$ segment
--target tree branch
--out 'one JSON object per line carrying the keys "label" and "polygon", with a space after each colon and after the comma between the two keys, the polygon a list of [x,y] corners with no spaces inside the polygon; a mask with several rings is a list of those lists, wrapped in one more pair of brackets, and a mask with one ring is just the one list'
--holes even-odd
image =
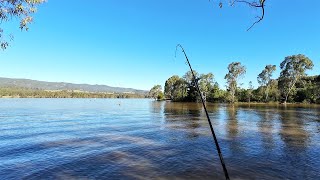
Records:
{"label": "tree branch", "polygon": [[258,3],[254,1],[255,2],[250,2],[242,0],[235,0],[234,2],[244,3],[250,6],[251,7],[257,8],[261,8],[261,16],[257,16],[258,20],[253,23],[247,30],[248,31],[258,23],[262,21],[264,19],[265,11],[264,6],[265,8],[265,1],[267,0],[259,0],[259,3]]}
{"label": "tree branch", "polygon": [[[245,0],[231,0],[230,1],[229,0],[230,6],[234,6],[235,3],[242,3],[246,4],[251,7],[256,8],[260,8],[261,10],[261,15],[256,17],[257,18],[259,18],[246,30],[248,31],[253,27],[264,19],[265,11],[264,6],[265,8],[265,1],[267,0],[251,0],[253,1]],[[219,7],[222,8],[222,3],[220,0]]]}

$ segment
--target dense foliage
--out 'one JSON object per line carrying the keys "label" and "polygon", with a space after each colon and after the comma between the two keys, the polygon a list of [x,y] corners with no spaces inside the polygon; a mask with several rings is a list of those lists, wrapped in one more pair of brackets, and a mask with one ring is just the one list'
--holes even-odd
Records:
{"label": "dense foliage", "polygon": [[160,100],[164,99],[164,94],[163,94],[161,85],[155,85],[149,92],[148,96],[151,98],[155,99],[156,100]]}
{"label": "dense foliage", "polygon": [[[45,0],[1,0],[0,3],[0,24],[7,22],[13,19],[18,19],[20,22],[20,26],[19,26],[21,30],[28,30],[28,24],[30,24],[33,20],[32,14],[36,12],[37,9],[36,6],[45,2]],[[4,35],[4,30],[1,25],[0,30],[0,45],[1,49],[5,49],[7,48],[9,44],[7,40],[5,33]],[[11,34],[9,38],[12,38]]]}
{"label": "dense foliage", "polygon": [[239,86],[239,81],[240,77],[244,76],[246,72],[246,68],[239,62],[233,62],[228,65],[228,72],[225,77],[227,90],[221,89],[218,83],[214,81],[214,75],[211,73],[198,75],[200,74],[195,71],[195,80],[192,76],[191,72],[188,72],[182,77],[175,75],[171,77],[165,82],[164,93],[165,98],[175,101],[183,101],[194,102],[199,101],[199,94],[195,86],[195,81],[197,81],[202,94],[206,101],[213,102],[228,102],[232,103],[237,102],[280,102],[284,103],[288,102],[293,103],[320,103],[320,75],[316,76],[307,76],[306,71],[313,68],[313,61],[304,55],[300,54],[286,57],[280,65],[281,72],[280,77],[276,79],[272,79],[272,75],[276,69],[276,65],[266,65],[259,75],[257,75],[257,80],[260,86],[255,89],[250,81],[247,88],[243,88]]}
{"label": "dense foliage", "polygon": [[240,62],[232,62],[232,63],[228,65],[228,72],[225,76],[225,78],[227,81],[227,86],[229,93],[229,102],[230,100],[233,104],[236,100],[236,94],[235,94],[238,88],[238,82],[239,78],[243,76],[246,72],[246,68],[243,66],[242,66]]}

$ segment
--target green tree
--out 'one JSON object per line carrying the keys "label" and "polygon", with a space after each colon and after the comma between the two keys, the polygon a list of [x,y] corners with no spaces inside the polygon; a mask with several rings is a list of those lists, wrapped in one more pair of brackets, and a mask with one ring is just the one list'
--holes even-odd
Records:
{"label": "green tree", "polygon": [[198,81],[200,80],[199,75],[195,70],[194,73],[195,77],[194,79],[193,75],[191,71],[188,71],[183,77],[183,78],[187,84],[187,97],[186,95],[185,101],[194,102],[200,99],[199,95],[197,91],[196,85],[196,81]]}
{"label": "green tree", "polygon": [[240,88],[238,88],[236,92],[237,101],[240,102],[248,102],[248,89]]}
{"label": "green tree", "polygon": [[226,102],[226,100],[227,92],[224,90],[219,88],[219,85],[216,81],[213,86],[213,88],[210,92],[209,96],[208,101],[213,102]]}
{"label": "green tree", "polygon": [[246,72],[246,70],[245,66],[242,66],[240,62],[232,62],[232,63],[228,65],[228,71],[229,71],[225,76],[226,81],[227,79],[227,87],[229,92],[230,98],[230,102],[233,103],[235,102],[235,94],[238,86],[237,85],[239,78],[243,76]]}
{"label": "green tree", "polygon": [[161,90],[158,94],[157,99],[158,100],[164,100],[165,99],[164,94]]}
{"label": "green tree", "polygon": [[270,100],[276,102],[280,100],[280,94],[278,86],[278,80],[274,79],[271,79],[271,80],[268,85],[269,87],[269,102]]}
{"label": "green tree", "polygon": [[264,90],[265,96],[265,102],[269,101],[268,100],[269,91],[271,78],[273,73],[276,69],[276,65],[269,65],[265,66],[264,70],[259,74],[257,78],[258,82],[260,85],[261,86],[265,87],[265,92]]}
{"label": "green tree", "polygon": [[[37,5],[41,4],[45,2],[45,0],[1,0],[0,3],[0,24],[7,22],[13,19],[14,18],[19,20],[20,22],[20,29],[23,30],[28,30],[28,24],[30,24],[33,20],[32,14],[36,12],[37,8],[36,9]],[[0,45],[3,50],[7,48],[9,44],[5,37],[4,30],[4,29],[0,27]],[[9,37],[12,39],[12,36]]]}
{"label": "green tree", "polygon": [[172,100],[175,101],[185,101],[187,96],[187,90],[188,86],[185,80],[181,78],[179,80],[178,79],[174,85],[173,97]]}
{"label": "green tree", "polygon": [[200,75],[199,86],[201,92],[205,100],[206,100],[208,95],[213,88],[214,75],[211,73],[207,73],[209,74],[204,74]]}
{"label": "green tree", "polygon": [[149,95],[150,97],[155,99],[156,100],[157,100],[159,95],[160,95],[161,92],[162,94],[162,89],[161,85],[156,85],[152,88],[151,89],[149,92]]}
{"label": "green tree", "polygon": [[252,86],[252,81],[249,81],[249,86],[247,92],[248,101],[250,104],[252,95],[254,88],[253,84]]}
{"label": "green tree", "polygon": [[181,80],[180,79],[180,77],[176,75],[175,75],[171,77],[167,80],[166,80],[164,89],[164,93],[165,97],[171,99],[171,100],[175,98],[173,96],[174,94],[175,89],[176,91],[177,81]]}
{"label": "green tree", "polygon": [[281,93],[281,95],[284,99],[285,104],[288,100],[289,95],[293,92],[296,83],[304,76],[306,76],[306,70],[309,70],[313,68],[313,62],[309,58],[304,55],[300,54],[296,55],[294,55],[285,57],[284,61],[280,64],[281,71],[279,79],[279,84],[278,86]]}
{"label": "green tree", "polygon": [[180,76],[174,75],[167,80],[165,84],[165,97],[168,98],[169,98],[174,101],[185,101],[187,96],[188,83],[187,83],[185,79],[178,77]]}
{"label": "green tree", "polygon": [[305,76],[307,77],[302,77],[300,81],[296,83],[297,94],[296,94],[294,98],[295,102],[312,103],[317,103],[319,102],[320,94],[320,76]]}

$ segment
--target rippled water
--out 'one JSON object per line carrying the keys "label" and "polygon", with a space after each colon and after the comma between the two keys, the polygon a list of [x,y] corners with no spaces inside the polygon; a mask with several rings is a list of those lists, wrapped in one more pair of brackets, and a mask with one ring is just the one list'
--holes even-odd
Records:
{"label": "rippled water", "polygon": [[[156,102],[148,100],[93,99],[0,99],[0,179],[151,179],[224,179],[223,173],[203,109],[200,104],[189,103]],[[320,179],[320,108],[307,106],[303,107],[265,106],[237,106],[208,104],[209,114],[217,134],[231,179]]]}

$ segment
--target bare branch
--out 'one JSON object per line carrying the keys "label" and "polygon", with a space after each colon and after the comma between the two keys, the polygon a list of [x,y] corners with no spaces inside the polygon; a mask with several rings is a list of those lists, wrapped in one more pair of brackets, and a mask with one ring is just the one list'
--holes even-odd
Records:
{"label": "bare branch", "polygon": [[236,0],[233,2],[244,3],[252,7],[256,7],[257,8],[262,7],[262,2],[264,2],[264,0],[262,1],[260,1],[260,3],[255,2],[251,2],[240,0]]}
{"label": "bare branch", "polygon": [[[234,6],[235,3],[243,3],[249,6],[254,8],[258,8],[261,9],[261,15],[255,18],[259,18],[246,30],[248,31],[253,27],[264,19],[265,11],[265,1],[267,0],[251,0],[253,1],[245,0],[229,0],[230,6]],[[222,8],[222,3],[220,0],[219,7]]]}
{"label": "bare branch", "polygon": [[261,8],[261,16],[256,17],[259,19],[253,23],[247,30],[248,31],[258,23],[262,21],[264,19],[265,11],[264,6],[265,8],[265,1],[267,0],[259,0],[259,3],[255,1],[254,2],[250,2],[241,0],[235,0],[234,2],[244,3],[252,7],[257,8]]}

